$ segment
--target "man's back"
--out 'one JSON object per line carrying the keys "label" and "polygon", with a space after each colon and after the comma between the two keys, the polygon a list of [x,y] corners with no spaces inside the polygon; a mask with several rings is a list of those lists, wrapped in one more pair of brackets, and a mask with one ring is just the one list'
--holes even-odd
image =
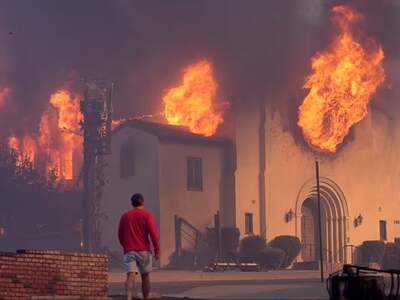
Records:
{"label": "man's back", "polygon": [[142,279],[142,287],[143,299],[147,300],[149,295],[150,287],[150,279],[149,274],[152,269],[152,262],[151,247],[149,237],[150,237],[154,247],[155,257],[157,260],[159,257],[159,239],[155,223],[152,214],[144,209],[144,196],[136,192],[131,198],[131,203],[134,209],[123,214],[120,221],[118,235],[121,246],[122,245],[124,253],[124,265],[127,275],[126,283],[127,299],[131,300],[133,295],[135,278],[135,274],[140,272]]}
{"label": "man's back", "polygon": [[142,208],[135,208],[125,213],[121,218],[119,228],[119,239],[120,243],[123,247],[125,253],[132,251],[151,251],[149,235],[151,239],[154,247],[155,254],[158,255],[159,251],[159,240],[155,223],[152,214]]}

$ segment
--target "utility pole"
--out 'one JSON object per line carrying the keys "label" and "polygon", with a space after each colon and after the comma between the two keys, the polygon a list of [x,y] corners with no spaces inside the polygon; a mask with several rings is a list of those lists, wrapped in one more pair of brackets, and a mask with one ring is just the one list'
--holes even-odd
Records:
{"label": "utility pole", "polygon": [[100,234],[99,229],[99,200],[97,196],[97,178],[96,169],[98,156],[111,153],[111,134],[112,112],[112,99],[113,83],[105,80],[91,80],[85,82],[85,91],[83,100],[81,102],[81,108],[84,118],[82,125],[84,140],[83,146],[84,150],[83,175],[83,181],[84,189],[82,206],[83,214],[83,248],[85,252],[96,252],[99,247]]}
{"label": "utility pole", "polygon": [[324,282],[324,272],[323,257],[323,253],[322,230],[321,209],[320,188],[320,180],[319,167],[319,163],[317,160],[315,163],[316,174],[317,194],[318,215],[318,225],[319,243],[319,247],[320,265],[320,269],[321,275],[320,273],[321,278],[321,282]]}

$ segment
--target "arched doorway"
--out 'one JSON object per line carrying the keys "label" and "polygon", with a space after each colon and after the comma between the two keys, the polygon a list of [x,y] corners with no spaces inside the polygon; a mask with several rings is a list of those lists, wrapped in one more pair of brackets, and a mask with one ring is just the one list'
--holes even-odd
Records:
{"label": "arched doorway", "polygon": [[[344,195],[338,185],[328,178],[320,178],[321,214],[322,242],[322,251],[324,260],[334,263],[345,263],[347,260],[346,246],[347,238],[348,209]],[[302,242],[302,248],[301,257],[303,261],[317,261],[319,258],[319,247],[318,212],[317,193],[315,179],[310,179],[301,188],[296,201],[296,234]]]}

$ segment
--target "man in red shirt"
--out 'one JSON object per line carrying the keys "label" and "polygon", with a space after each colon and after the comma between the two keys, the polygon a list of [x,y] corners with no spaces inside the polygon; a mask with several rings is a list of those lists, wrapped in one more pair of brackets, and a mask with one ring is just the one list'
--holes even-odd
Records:
{"label": "man in red shirt", "polygon": [[152,259],[150,238],[154,248],[155,259],[159,259],[160,250],[158,233],[154,219],[151,213],[144,209],[144,197],[140,194],[134,194],[131,198],[131,202],[134,209],[130,210],[122,215],[120,221],[118,234],[120,243],[123,248],[124,256],[124,263],[127,274],[126,285],[127,299],[132,300],[136,273],[140,272],[142,280],[142,287],[143,299],[148,299],[150,288],[150,281],[149,274],[152,268]]}

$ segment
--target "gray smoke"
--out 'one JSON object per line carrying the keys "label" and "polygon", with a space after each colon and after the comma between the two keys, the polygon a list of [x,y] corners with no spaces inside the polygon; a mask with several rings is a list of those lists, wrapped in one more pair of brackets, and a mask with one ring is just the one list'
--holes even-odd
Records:
{"label": "gray smoke", "polygon": [[[114,101],[116,117],[154,113],[160,110],[160,100],[164,91],[178,82],[183,67],[205,57],[214,62],[222,100],[231,100],[233,112],[237,101],[273,101],[278,109],[293,119],[288,127],[295,127],[297,107],[305,93],[301,87],[310,69],[310,57],[329,44],[332,30],[328,19],[331,6],[350,1],[331,1],[307,0],[301,1],[279,0],[274,1],[256,0],[221,0],[217,1],[159,0],[136,1],[130,0],[52,0],[30,1],[0,0],[0,84],[10,86],[14,92],[11,104],[0,112],[1,136],[8,135],[11,130],[19,132],[26,130],[35,131],[50,94],[67,82],[78,91],[80,78],[105,78],[113,80],[116,85]],[[392,105],[397,105],[398,60],[400,45],[398,35],[400,6],[398,1],[359,1],[350,2],[366,16],[368,32],[382,44],[386,54],[387,81],[393,88],[383,89],[375,103],[383,111],[393,113]],[[271,94],[278,95],[282,89],[291,95],[284,100],[266,96]]]}

